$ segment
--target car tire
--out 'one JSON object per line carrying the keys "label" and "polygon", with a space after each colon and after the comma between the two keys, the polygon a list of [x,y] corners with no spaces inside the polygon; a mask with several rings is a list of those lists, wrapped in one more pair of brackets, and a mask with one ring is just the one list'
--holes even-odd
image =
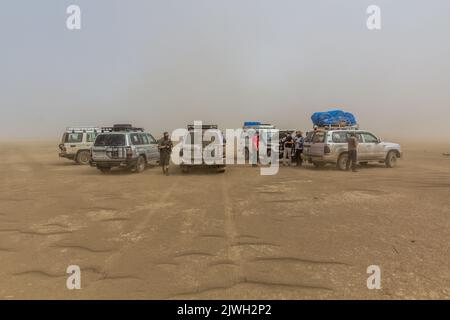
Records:
{"label": "car tire", "polygon": [[136,164],[134,165],[133,172],[136,173],[140,173],[144,171],[146,166],[146,161],[144,156],[139,156],[137,160],[136,159]]}
{"label": "car tire", "polygon": [[397,163],[397,155],[395,151],[389,151],[386,157],[385,163],[386,167],[391,168],[395,167]]}
{"label": "car tire", "polygon": [[224,173],[226,169],[226,167],[217,167],[216,170],[217,173]]}
{"label": "car tire", "polygon": [[181,166],[182,173],[186,174],[189,173],[190,168],[188,166],[182,165],[184,166]]}
{"label": "car tire", "polygon": [[321,162],[313,162],[314,167],[317,168],[323,168],[325,165],[325,163]]}
{"label": "car tire", "polygon": [[99,167],[98,169],[103,173],[105,174],[110,172],[111,170],[111,168],[109,167]]}
{"label": "car tire", "polygon": [[250,155],[249,149],[246,147],[244,151],[245,161],[249,161]]}
{"label": "car tire", "polygon": [[347,169],[348,155],[347,153],[344,153],[340,155],[337,162],[337,168],[342,171],[345,171]]}
{"label": "car tire", "polygon": [[85,165],[89,164],[90,158],[90,152],[86,150],[83,150],[78,152],[75,160],[77,164],[84,165]]}

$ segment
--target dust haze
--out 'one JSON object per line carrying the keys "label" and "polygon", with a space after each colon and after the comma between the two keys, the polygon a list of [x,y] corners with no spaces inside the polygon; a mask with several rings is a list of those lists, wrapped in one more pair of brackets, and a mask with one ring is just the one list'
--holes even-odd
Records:
{"label": "dust haze", "polygon": [[67,7],[72,1],[46,1],[35,2],[21,1],[8,1],[2,4],[0,15],[0,34],[2,41],[0,85],[2,92],[0,96],[1,116],[0,139],[58,139],[67,125],[108,125],[119,122],[130,122],[145,127],[157,136],[163,131],[183,127],[194,120],[216,123],[225,128],[239,128],[245,120],[259,120],[275,124],[278,128],[307,129],[311,127],[310,115],[316,111],[341,108],[354,113],[362,126],[388,139],[424,140],[428,139],[449,140],[450,94],[450,45],[447,39],[450,28],[450,3],[446,1],[376,1],[381,10],[382,30],[370,31],[366,28],[366,8],[375,1],[280,1],[253,0],[209,1],[203,0],[181,1],[76,1],[82,11],[82,30],[68,31],[65,24]]}

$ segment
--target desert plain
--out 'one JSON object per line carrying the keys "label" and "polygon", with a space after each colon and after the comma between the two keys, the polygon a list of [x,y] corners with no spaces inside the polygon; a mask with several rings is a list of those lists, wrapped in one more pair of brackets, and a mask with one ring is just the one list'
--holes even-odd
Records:
{"label": "desert plain", "polygon": [[[57,142],[38,141],[0,142],[0,299],[450,299],[450,155],[450,143],[403,143],[404,157],[393,170],[377,164],[361,168],[358,173],[342,172],[331,166],[316,170],[311,164],[303,167],[282,167],[276,176],[261,176],[259,169],[248,166],[228,166],[225,173],[197,169],[185,175],[172,165],[170,177],[163,176],[159,167],[149,168],[140,175],[116,170],[107,175],[89,166],[82,166],[58,157]],[[66,286],[68,265],[78,265],[81,270],[81,290],[69,290]],[[382,288],[369,290],[367,286],[367,268],[372,265],[380,266]]]}

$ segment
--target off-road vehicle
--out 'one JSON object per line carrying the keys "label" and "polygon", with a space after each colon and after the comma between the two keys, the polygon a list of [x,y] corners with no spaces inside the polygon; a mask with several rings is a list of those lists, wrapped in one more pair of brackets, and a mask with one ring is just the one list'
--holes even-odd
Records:
{"label": "off-road vehicle", "polygon": [[59,157],[66,158],[74,161],[79,164],[85,165],[89,164],[90,156],[90,149],[93,144],[98,133],[102,132],[103,128],[93,127],[68,127],[64,133],[62,137],[61,142],[59,145],[60,152],[59,153]]}
{"label": "off-road vehicle", "polygon": [[382,141],[380,138],[368,131],[350,127],[351,128],[344,128],[318,129],[307,133],[304,145],[303,158],[310,163],[317,167],[321,167],[327,164],[335,164],[339,170],[345,170],[348,158],[348,138],[351,132],[355,133],[359,142],[358,149],[358,164],[365,165],[371,162],[383,163],[389,168],[395,167],[397,163],[397,159],[402,157],[402,151],[399,144]]}
{"label": "off-road vehicle", "polygon": [[[242,144],[238,150],[244,150],[244,156],[246,161],[250,161],[250,146],[251,140],[250,136],[251,136],[256,132],[260,132],[260,130],[265,130],[267,134],[266,138],[269,140],[265,144],[267,148],[266,154],[269,158],[271,156],[272,146],[272,138],[277,130],[273,124],[267,124],[254,121],[256,122],[244,122],[242,135],[238,143]],[[279,136],[279,140],[281,140],[281,132],[278,132]],[[282,153],[279,153],[279,156],[282,157]],[[263,136],[260,133],[260,138]]]}
{"label": "off-road vehicle", "polygon": [[[181,139],[180,156],[180,167],[183,173],[188,173],[192,167],[204,167],[215,168],[217,172],[224,172],[226,167],[226,155],[225,157],[226,142],[222,132],[219,130],[217,125],[203,125],[199,126],[191,125],[187,125],[187,134]],[[207,154],[208,158],[205,158],[205,154]],[[196,141],[196,136],[198,141]]]}
{"label": "off-road vehicle", "polygon": [[136,128],[129,125],[114,125],[109,132],[105,132],[98,135],[91,149],[91,159],[90,164],[103,172],[109,172],[112,168],[117,167],[129,169],[133,172],[142,172],[148,164],[156,165],[159,161],[159,152],[157,142],[151,134],[146,132],[141,128]]}

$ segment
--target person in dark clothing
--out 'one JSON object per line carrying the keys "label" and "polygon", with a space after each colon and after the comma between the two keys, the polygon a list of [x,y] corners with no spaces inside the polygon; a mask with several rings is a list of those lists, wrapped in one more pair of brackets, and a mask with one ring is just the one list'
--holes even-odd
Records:
{"label": "person in dark clothing", "polygon": [[173,145],[172,141],[170,139],[169,134],[168,132],[164,132],[164,136],[160,141],[158,145],[158,148],[160,152],[160,165],[162,166],[163,174],[168,175],[169,175],[169,168],[170,156],[172,151]]}
{"label": "person in dark clothing", "polygon": [[294,147],[294,140],[291,134],[289,132],[286,137],[283,140],[284,151],[283,154],[283,164],[284,166],[288,165],[289,166],[291,165],[292,155],[292,150]]}
{"label": "person in dark clothing", "polygon": [[357,158],[358,140],[356,136],[355,132],[351,132],[349,137],[348,138],[348,159],[346,164],[346,168],[347,172],[350,168],[351,165],[351,167],[353,172],[356,172]]}
{"label": "person in dark clothing", "polygon": [[301,131],[297,131],[296,136],[294,139],[295,143],[295,158],[297,165],[297,166],[301,166],[303,162],[302,155],[303,151],[303,147],[304,141],[303,134]]}

